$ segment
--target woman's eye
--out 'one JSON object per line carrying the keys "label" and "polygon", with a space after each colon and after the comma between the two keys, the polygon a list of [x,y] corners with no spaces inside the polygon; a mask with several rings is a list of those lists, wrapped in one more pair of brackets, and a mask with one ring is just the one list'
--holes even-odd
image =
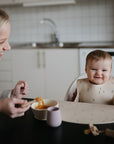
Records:
{"label": "woman's eye", "polygon": [[1,41],[0,44],[3,44],[5,42]]}

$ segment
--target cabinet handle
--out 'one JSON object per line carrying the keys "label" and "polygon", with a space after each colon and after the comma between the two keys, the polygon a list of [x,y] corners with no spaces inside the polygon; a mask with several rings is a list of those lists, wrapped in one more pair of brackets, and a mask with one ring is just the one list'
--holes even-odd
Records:
{"label": "cabinet handle", "polygon": [[40,68],[40,52],[37,53],[38,57],[38,68]]}
{"label": "cabinet handle", "polygon": [[45,61],[45,52],[43,50],[42,54],[43,58],[43,68],[47,67],[46,66]]}

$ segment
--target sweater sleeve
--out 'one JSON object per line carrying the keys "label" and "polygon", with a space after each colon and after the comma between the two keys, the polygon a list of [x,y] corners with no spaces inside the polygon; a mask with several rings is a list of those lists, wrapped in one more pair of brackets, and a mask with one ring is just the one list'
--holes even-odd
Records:
{"label": "sweater sleeve", "polygon": [[5,91],[0,91],[0,99],[5,98],[6,98],[10,97],[11,93],[11,90],[3,90]]}

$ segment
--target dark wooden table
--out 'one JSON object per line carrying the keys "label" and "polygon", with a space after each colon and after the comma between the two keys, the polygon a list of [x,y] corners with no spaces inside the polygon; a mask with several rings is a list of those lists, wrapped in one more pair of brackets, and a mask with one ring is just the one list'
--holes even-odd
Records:
{"label": "dark wooden table", "polygon": [[[25,114],[25,116],[12,119],[5,115],[1,113],[0,114],[0,144],[49,144],[87,144],[98,144],[96,143],[105,144],[114,144],[114,138],[111,138],[104,135],[96,136],[91,135],[93,134],[86,135],[83,133],[84,129],[88,129],[88,125],[82,124],[77,124],[65,122],[63,121],[61,126],[60,126],[56,128],[49,127],[46,122],[47,121],[40,121],[34,118],[34,117],[32,112],[30,108]],[[111,124],[97,125],[99,129],[109,128],[114,129],[114,125],[112,122]]]}

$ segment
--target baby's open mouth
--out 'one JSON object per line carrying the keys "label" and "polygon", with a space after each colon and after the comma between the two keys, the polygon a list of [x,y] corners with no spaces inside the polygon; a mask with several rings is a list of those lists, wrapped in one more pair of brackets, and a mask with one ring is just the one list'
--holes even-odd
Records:
{"label": "baby's open mouth", "polygon": [[96,76],[95,78],[97,79],[101,79],[103,77]]}

